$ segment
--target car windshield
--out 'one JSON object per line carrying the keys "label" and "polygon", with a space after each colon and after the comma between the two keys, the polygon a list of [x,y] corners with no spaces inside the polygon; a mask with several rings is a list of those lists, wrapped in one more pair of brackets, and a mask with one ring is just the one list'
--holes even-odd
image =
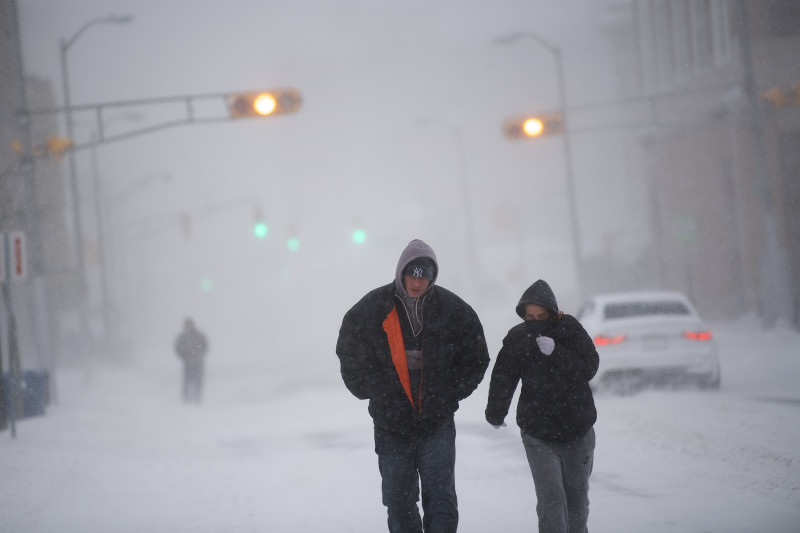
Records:
{"label": "car windshield", "polygon": [[677,301],[652,301],[648,302],[636,302],[614,303],[607,304],[604,309],[604,319],[614,319],[643,316],[664,315],[687,315],[691,314],[690,310],[683,302]]}

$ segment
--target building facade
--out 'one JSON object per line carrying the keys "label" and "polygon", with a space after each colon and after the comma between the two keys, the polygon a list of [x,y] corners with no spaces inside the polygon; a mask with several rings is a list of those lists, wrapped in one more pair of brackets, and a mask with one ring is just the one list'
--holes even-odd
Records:
{"label": "building facade", "polygon": [[[800,217],[794,212],[800,202],[800,95],[793,93],[800,79],[800,4],[787,0],[752,1],[736,0],[636,0],[620,3],[606,29],[614,45],[620,95],[642,105],[630,106],[644,126],[635,134],[641,178],[646,184],[650,217],[652,266],[658,286],[686,291],[706,316],[728,318],[757,311],[767,325],[785,319],[797,325],[800,296]],[[772,98],[780,89],[783,99]]]}
{"label": "building facade", "polygon": [[[22,368],[52,368],[64,351],[63,332],[68,309],[74,306],[73,292],[75,273],[70,236],[65,212],[66,192],[60,161],[48,153],[48,141],[57,136],[57,117],[52,115],[32,117],[25,112],[30,109],[55,107],[55,97],[50,82],[40,79],[27,77],[24,72],[16,2],[12,0],[0,0],[0,124],[0,232],[22,232],[26,238],[26,278],[9,284],[10,307],[15,319]],[[8,368],[9,340],[8,313],[4,306],[0,306],[0,339],[4,371]]]}

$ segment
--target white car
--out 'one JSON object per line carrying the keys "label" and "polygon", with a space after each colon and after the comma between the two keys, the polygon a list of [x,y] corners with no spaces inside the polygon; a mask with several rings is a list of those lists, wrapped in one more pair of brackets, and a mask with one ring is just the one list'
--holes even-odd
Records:
{"label": "white car", "polygon": [[594,341],[599,355],[599,370],[590,384],[594,390],[609,390],[619,393],[631,393],[649,385],[679,385],[692,383],[704,388],[718,388],[720,384],[720,367],[716,346],[710,330],[700,317],[689,299],[683,293],[671,291],[637,291],[598,294],[584,303],[577,317]]}

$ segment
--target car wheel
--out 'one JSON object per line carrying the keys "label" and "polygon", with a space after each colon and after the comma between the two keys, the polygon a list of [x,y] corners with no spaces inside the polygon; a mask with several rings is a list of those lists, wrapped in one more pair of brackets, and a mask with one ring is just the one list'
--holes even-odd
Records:
{"label": "car wheel", "polygon": [[720,388],[721,381],[719,373],[715,375],[706,377],[699,380],[699,387],[702,389],[711,390],[715,390]]}
{"label": "car wheel", "polygon": [[613,394],[621,396],[627,396],[635,394],[641,391],[644,387],[644,383],[642,378],[637,372],[629,371],[624,371],[604,376],[603,381],[604,388]]}

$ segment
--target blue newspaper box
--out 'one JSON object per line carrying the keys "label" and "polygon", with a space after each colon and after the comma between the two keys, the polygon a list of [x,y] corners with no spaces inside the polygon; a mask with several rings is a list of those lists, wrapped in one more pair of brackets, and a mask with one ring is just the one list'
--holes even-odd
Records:
{"label": "blue newspaper box", "polygon": [[[37,370],[25,370],[21,372],[21,382],[22,418],[44,415],[46,405],[50,404],[49,373],[45,370],[35,369]],[[4,404],[6,408],[6,416],[10,415],[11,401],[11,387],[12,383],[11,374],[7,372],[2,376],[3,384],[3,394]]]}

